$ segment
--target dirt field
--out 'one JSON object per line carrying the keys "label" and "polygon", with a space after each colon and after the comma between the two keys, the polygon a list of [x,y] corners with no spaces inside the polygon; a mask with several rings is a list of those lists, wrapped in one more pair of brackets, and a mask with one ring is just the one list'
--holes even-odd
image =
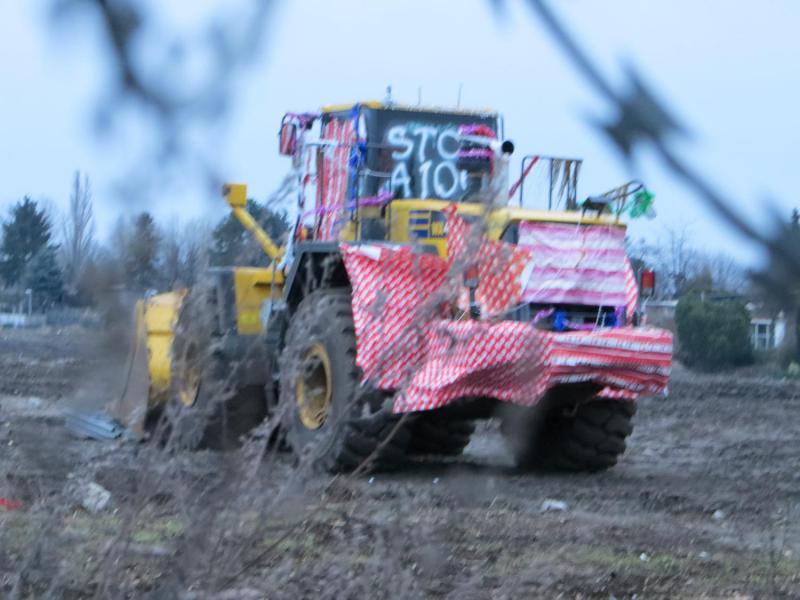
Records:
{"label": "dirt field", "polygon": [[[437,598],[525,598],[800,597],[800,383],[732,374],[700,376],[677,370],[667,399],[641,400],[628,451],[615,470],[595,475],[532,475],[516,473],[495,425],[482,425],[463,457],[453,461],[413,463],[399,473],[334,479],[295,469],[291,455],[273,452],[261,461],[257,443],[237,453],[168,453],[126,441],[102,442],[74,439],[61,424],[63,406],[100,404],[119,390],[120,355],[87,331],[0,332],[0,497],[21,503],[0,508],[0,597],[303,598],[426,597]],[[110,505],[94,514],[82,508],[78,499],[88,482],[97,482],[111,493]]]}

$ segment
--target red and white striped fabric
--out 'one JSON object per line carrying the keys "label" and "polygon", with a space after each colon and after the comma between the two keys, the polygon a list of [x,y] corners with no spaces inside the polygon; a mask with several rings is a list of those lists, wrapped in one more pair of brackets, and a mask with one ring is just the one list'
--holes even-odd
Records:
{"label": "red and white striped fabric", "polygon": [[600,397],[633,400],[641,394],[658,394],[666,389],[671,367],[672,339],[670,332],[656,329],[643,330],[631,328],[610,329],[572,334],[540,331],[522,322],[438,321],[431,331],[426,359],[395,400],[395,412],[410,412],[434,409],[461,398],[491,398],[529,406],[535,404],[555,385],[588,382],[603,386]]}
{"label": "red and white striped fabric", "polygon": [[533,264],[523,298],[528,303],[555,303],[618,307],[628,307],[626,276],[629,265],[625,252],[625,229],[617,226],[585,226],[569,224],[522,222],[519,227],[519,246],[531,252]]}
{"label": "red and white striped fabric", "polygon": [[348,170],[350,147],[353,141],[353,127],[350,120],[332,119],[323,127],[321,140],[334,143],[325,147],[319,180],[321,188],[315,211],[315,240],[337,240],[345,210],[345,205],[349,171]]}
{"label": "red and white striped fabric", "polygon": [[607,386],[600,391],[597,395],[598,398],[635,401],[640,396],[635,392],[622,389],[614,388]]}
{"label": "red and white striped fabric", "polygon": [[459,292],[457,278],[448,276],[447,262],[434,255],[415,254],[410,248],[372,245],[341,245],[353,292],[353,306],[357,344],[357,362],[370,382],[380,389],[399,391],[394,404],[397,412],[421,411],[440,407],[459,398],[489,397],[525,405],[535,404],[553,385],[591,381],[605,387],[601,396],[631,399],[642,393],[657,394],[666,388],[671,365],[672,339],[670,332],[656,329],[623,328],[561,333],[541,331],[524,322],[455,321],[446,318],[447,306],[454,304]]}
{"label": "red and white striped fabric", "polygon": [[628,397],[632,394],[658,394],[665,390],[671,370],[673,344],[671,331],[654,328],[640,328],[626,327],[585,332],[547,333],[552,337],[551,350],[545,361],[549,385],[583,382],[592,382],[605,385],[610,389],[603,390],[607,398],[617,390],[628,392],[617,397]]}
{"label": "red and white striped fabric", "polygon": [[532,328],[529,324],[520,322],[452,321],[440,320],[433,323],[429,333],[426,359],[395,399],[394,412],[410,412],[434,409],[461,398],[491,398],[524,404],[534,404],[547,390],[546,366],[544,362],[548,354],[549,336]]}
{"label": "red and white striped fabric", "polygon": [[638,296],[639,292],[638,285],[634,271],[629,260],[626,255],[625,260],[625,275],[626,299],[625,310],[628,322],[630,323],[634,314],[638,308]]}

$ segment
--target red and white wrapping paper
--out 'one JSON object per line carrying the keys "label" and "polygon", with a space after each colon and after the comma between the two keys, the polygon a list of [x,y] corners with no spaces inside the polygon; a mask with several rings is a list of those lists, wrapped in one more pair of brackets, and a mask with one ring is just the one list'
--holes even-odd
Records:
{"label": "red and white wrapping paper", "polygon": [[[523,321],[455,320],[447,316],[463,297],[463,284],[457,267],[463,266],[469,229],[451,213],[449,221],[449,257],[447,262],[435,255],[415,253],[410,247],[372,244],[342,244],[342,252],[352,288],[358,364],[367,380],[380,389],[396,391],[395,412],[422,411],[440,407],[457,399],[486,397],[533,406],[554,385],[591,381],[603,387],[601,397],[632,399],[641,394],[659,394],[666,389],[672,361],[672,337],[669,331],[652,328],[618,328],[576,332],[544,332]],[[480,241],[481,252],[469,253],[480,274],[480,285],[488,292],[478,298],[487,314],[502,312],[531,294],[531,287],[522,285],[531,251],[495,241]],[[620,305],[630,305],[627,258],[620,262]]]}
{"label": "red and white wrapping paper", "polygon": [[492,324],[486,321],[441,321],[435,322],[429,334],[426,359],[395,399],[395,412],[410,412],[434,409],[460,398],[477,398],[486,397],[525,404],[534,404],[547,390],[546,367],[542,360],[547,356],[546,346],[551,340],[526,323],[506,321]]}
{"label": "red and white wrapping paper", "polygon": [[399,389],[408,383],[411,376],[424,362],[427,355],[428,327],[445,316],[447,263],[435,255],[414,253],[410,247],[396,247],[368,244],[352,245],[342,244],[341,248],[351,285],[354,320],[357,342],[357,362],[365,377],[380,389]]}
{"label": "red and white wrapping paper", "polygon": [[630,268],[625,251],[625,228],[608,225],[586,225],[531,222],[522,222],[519,226],[519,246],[530,252],[533,264],[523,296],[525,302],[591,305],[596,306],[627,306],[630,299],[627,275]]}
{"label": "red and white wrapping paper", "polygon": [[315,211],[315,240],[337,240],[344,212],[349,173],[348,166],[350,147],[353,141],[354,131],[351,120],[331,119],[325,126],[322,133],[322,140],[331,143],[324,148],[320,176],[320,193]]}
{"label": "red and white wrapping paper", "polygon": [[605,386],[599,395],[610,398],[633,399],[642,394],[659,394],[666,388],[671,366],[672,340],[670,332],[664,330],[624,328],[599,330],[594,332],[560,333],[537,330],[527,323],[506,321],[497,323],[482,321],[438,321],[431,332],[426,360],[397,397],[394,408],[398,412],[421,411],[440,407],[459,398],[491,398],[532,406],[551,388],[560,384],[589,382]]}

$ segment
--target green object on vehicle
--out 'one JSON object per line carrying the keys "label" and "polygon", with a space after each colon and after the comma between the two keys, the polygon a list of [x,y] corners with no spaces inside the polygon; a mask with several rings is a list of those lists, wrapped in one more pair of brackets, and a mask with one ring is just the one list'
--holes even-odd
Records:
{"label": "green object on vehicle", "polygon": [[645,188],[643,188],[634,195],[633,201],[629,210],[629,216],[633,219],[645,216],[652,219],[656,216],[653,206],[654,198],[654,194]]}
{"label": "green object on vehicle", "polygon": [[633,201],[629,210],[629,214],[632,219],[638,218],[644,216],[651,219],[655,217],[656,215],[653,205],[654,199],[654,194],[645,188],[643,188],[634,195]]}

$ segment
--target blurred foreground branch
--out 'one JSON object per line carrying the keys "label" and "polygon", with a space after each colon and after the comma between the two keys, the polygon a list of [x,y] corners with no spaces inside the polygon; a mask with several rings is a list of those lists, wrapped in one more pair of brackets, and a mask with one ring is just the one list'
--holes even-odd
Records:
{"label": "blurred foreground branch", "polygon": [[747,239],[757,244],[768,253],[769,268],[755,277],[766,285],[772,293],[782,296],[786,301],[796,301],[785,278],[788,274],[794,281],[800,279],[800,238],[788,234],[787,224],[775,217],[774,233],[770,236],[756,229],[749,220],[733,209],[734,202],[725,196],[693,169],[670,146],[669,137],[686,131],[656,97],[633,67],[627,66],[627,89],[618,89],[607,80],[558,19],[545,0],[528,0],[529,5],[579,72],[616,111],[614,121],[597,124],[630,163],[635,149],[642,142],[649,143],[667,168],[691,190],[727,224]]}

